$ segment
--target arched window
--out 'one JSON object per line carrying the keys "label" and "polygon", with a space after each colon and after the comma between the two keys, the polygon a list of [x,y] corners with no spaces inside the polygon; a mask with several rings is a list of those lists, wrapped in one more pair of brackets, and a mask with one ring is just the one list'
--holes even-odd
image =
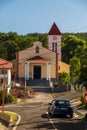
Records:
{"label": "arched window", "polygon": [[55,52],[57,52],[57,43],[52,43],[52,50]]}
{"label": "arched window", "polygon": [[39,53],[39,46],[37,46],[36,49],[36,53]]}
{"label": "arched window", "polygon": [[52,49],[54,52],[54,43],[52,43]]}

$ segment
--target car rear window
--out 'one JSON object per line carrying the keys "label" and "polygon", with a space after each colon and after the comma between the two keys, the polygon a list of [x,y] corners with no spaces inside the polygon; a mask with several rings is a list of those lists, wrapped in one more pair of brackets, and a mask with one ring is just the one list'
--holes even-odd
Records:
{"label": "car rear window", "polygon": [[58,106],[70,106],[70,101],[60,100],[59,100],[55,102],[55,105]]}

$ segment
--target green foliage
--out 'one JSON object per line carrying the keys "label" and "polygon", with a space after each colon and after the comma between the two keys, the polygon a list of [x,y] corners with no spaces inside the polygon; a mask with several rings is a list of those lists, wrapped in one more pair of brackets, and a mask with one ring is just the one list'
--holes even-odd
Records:
{"label": "green foliage", "polygon": [[70,77],[68,73],[64,72],[59,74],[59,78],[61,82],[67,84],[68,83],[69,85],[70,81]]}
{"label": "green foliage", "polygon": [[79,82],[80,83],[82,84],[83,83],[86,81],[87,81],[87,72],[86,74],[87,70],[87,47],[83,47],[85,48],[79,50],[78,53],[76,51],[76,55],[79,57],[81,65],[80,71]]}
{"label": "green foliage", "polygon": [[[6,92],[5,91],[4,100],[4,104],[16,102],[17,99],[10,93],[9,94]],[[2,105],[2,91],[0,91],[0,105]]]}
{"label": "green foliage", "polygon": [[9,115],[11,120],[12,118],[12,121],[16,121],[17,119],[17,114],[13,113],[14,112],[5,111],[4,114],[6,114],[8,117]]}
{"label": "green foliage", "polygon": [[82,92],[80,95],[80,100],[83,106],[84,102],[84,94]]}
{"label": "green foliage", "polygon": [[15,59],[16,57],[16,52],[21,51],[19,50],[23,50],[31,46],[32,46],[33,42],[38,41],[42,42],[43,46],[45,47],[49,46],[47,44],[47,34],[40,34],[36,33],[24,35],[18,35],[18,34],[14,32],[11,32],[7,33],[0,33],[0,58],[3,58],[10,61],[11,60]]}
{"label": "green foliage", "polygon": [[87,41],[87,32],[82,32],[84,33],[63,33],[62,36],[62,40],[63,42],[65,38],[70,35],[75,36],[80,39],[84,39],[82,40]]}
{"label": "green foliage", "polygon": [[80,59],[75,56],[74,57],[70,59],[70,69],[71,81],[77,82],[79,79],[80,74],[80,70],[81,66]]}
{"label": "green foliage", "polygon": [[[75,36],[70,35],[68,36],[64,39],[62,46],[63,44],[62,49],[62,53],[63,57],[62,55],[63,61],[64,61],[68,63],[69,63],[70,59],[77,54],[75,53],[78,52],[79,49],[79,52],[83,51],[82,50],[85,46],[85,41],[84,41],[81,39],[79,39]],[[80,54],[80,53],[79,53],[79,54]]]}
{"label": "green foliage", "polygon": [[83,106],[87,106],[87,103],[85,102],[84,101],[84,95],[85,94],[81,93],[80,98],[81,103]]}
{"label": "green foliage", "polygon": [[87,82],[87,66],[85,66],[80,69],[79,84],[85,84],[83,83]]}
{"label": "green foliage", "polygon": [[62,47],[62,52],[63,58],[62,56],[63,60],[64,61],[68,63],[69,63],[69,60],[73,57],[75,52],[74,52],[77,47],[78,43],[78,41],[77,37],[70,35],[64,39],[64,44],[66,45]]}
{"label": "green foliage", "polygon": [[62,46],[62,58],[64,62],[69,63],[70,63],[70,72],[71,80],[73,80],[73,81],[81,83],[81,84],[87,80],[87,73],[86,75],[87,69],[86,70],[87,66],[87,41],[82,39],[80,39],[80,34],[79,37],[76,37],[76,35],[65,35],[67,36],[63,39]]}
{"label": "green foliage", "polygon": [[10,103],[16,102],[16,98],[10,93],[9,94],[5,93],[5,104]]}

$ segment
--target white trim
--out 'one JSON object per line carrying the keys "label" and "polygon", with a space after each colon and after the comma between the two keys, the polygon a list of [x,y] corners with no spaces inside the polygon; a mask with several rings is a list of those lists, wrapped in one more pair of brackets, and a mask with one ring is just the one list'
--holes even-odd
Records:
{"label": "white trim", "polygon": [[29,68],[30,70],[30,65],[28,61],[28,81],[30,76],[29,73],[30,75],[29,70],[30,72]]}
{"label": "white trim", "polygon": [[34,65],[32,65],[32,79],[34,79]]}
{"label": "white trim", "polygon": [[27,77],[26,72],[27,68],[26,70],[27,64],[26,62],[25,64],[25,88],[26,86],[26,81]]}
{"label": "white trim", "polygon": [[49,81],[51,77],[50,69],[51,71],[51,63],[49,63]]}
{"label": "white trim", "polygon": [[48,63],[47,61],[46,68],[47,74],[46,78],[48,81],[48,71],[49,73],[48,68]]}
{"label": "white trim", "polygon": [[11,70],[9,68],[7,71],[7,80],[9,86],[11,83]]}

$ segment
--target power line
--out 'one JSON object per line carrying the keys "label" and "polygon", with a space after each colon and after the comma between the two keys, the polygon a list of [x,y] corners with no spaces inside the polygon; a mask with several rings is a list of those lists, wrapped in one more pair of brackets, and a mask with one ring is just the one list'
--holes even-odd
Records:
{"label": "power line", "polygon": [[75,30],[74,32],[76,32],[82,29],[87,28],[87,25],[83,26]]}

